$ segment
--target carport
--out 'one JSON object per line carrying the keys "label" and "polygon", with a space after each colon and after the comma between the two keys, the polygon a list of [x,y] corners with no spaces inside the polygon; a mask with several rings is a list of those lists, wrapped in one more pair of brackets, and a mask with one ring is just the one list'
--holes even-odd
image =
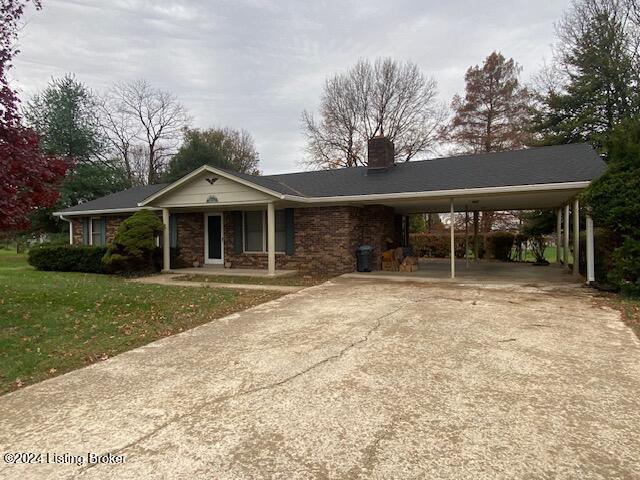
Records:
{"label": "carport", "polygon": [[[496,187],[464,188],[441,191],[401,194],[395,194],[392,199],[382,202],[385,206],[393,208],[395,213],[404,216],[419,213],[444,213],[452,216],[456,213],[472,214],[481,211],[528,210],[556,210],[557,219],[555,236],[558,247],[557,265],[569,269],[569,255],[572,246],[573,259],[578,259],[580,252],[580,209],[579,196],[590,184],[590,180],[533,184],[518,184]],[[593,221],[587,209],[585,213],[586,221],[586,249],[587,283],[595,281],[594,266],[594,248]],[[448,262],[448,271],[450,278],[455,278],[461,267],[461,262],[455,262],[455,226],[452,220],[449,227],[450,233],[450,258]],[[571,270],[572,275],[579,276],[579,261],[574,261]],[[442,273],[442,264],[434,263],[433,274]],[[487,268],[484,274],[489,275],[497,268]],[[475,272],[481,273],[476,265]],[[465,268],[469,265],[462,264]]]}

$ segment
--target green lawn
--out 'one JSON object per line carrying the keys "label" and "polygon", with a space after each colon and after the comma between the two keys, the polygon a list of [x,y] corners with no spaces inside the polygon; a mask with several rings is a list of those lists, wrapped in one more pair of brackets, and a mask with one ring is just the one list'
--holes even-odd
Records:
{"label": "green lawn", "polygon": [[28,265],[25,256],[0,249],[0,389],[2,393],[66,372],[223,316],[278,297],[280,293],[259,291],[240,291],[224,289],[200,289],[126,283],[122,278],[93,274],[50,272],[38,272]]}
{"label": "green lawn", "polygon": [[[557,250],[555,246],[549,246],[545,248],[545,259],[551,263],[555,263],[557,255]],[[526,250],[525,261],[527,262],[535,262],[535,258],[531,250]],[[571,253],[569,253],[568,263],[570,264],[574,261]]]}

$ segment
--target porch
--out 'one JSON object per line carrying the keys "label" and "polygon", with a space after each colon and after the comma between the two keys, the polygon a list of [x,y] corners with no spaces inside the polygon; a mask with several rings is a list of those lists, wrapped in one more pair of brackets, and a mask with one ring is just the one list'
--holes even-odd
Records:
{"label": "porch", "polygon": [[205,265],[201,267],[175,268],[169,269],[167,273],[186,275],[220,276],[239,277],[270,277],[274,278],[295,276],[298,272],[295,270],[276,270],[272,273],[269,273],[268,269],[242,268],[225,268],[221,265]]}

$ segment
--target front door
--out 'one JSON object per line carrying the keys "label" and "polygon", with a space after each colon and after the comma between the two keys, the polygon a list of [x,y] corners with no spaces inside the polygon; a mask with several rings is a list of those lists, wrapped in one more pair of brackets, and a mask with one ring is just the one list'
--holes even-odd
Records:
{"label": "front door", "polygon": [[205,214],[205,263],[212,264],[223,264],[223,248],[222,244],[223,240],[223,233],[222,216],[219,212],[215,214]]}

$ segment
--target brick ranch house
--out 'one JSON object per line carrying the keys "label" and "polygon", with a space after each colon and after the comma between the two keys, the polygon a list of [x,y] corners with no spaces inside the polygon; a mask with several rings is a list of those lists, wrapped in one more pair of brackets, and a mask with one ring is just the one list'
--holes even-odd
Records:
{"label": "brick ranch house", "polygon": [[604,169],[604,163],[590,146],[581,144],[545,147],[506,152],[470,155],[394,164],[393,143],[382,136],[368,142],[368,165],[362,167],[261,176],[238,173],[204,165],[173,183],[133,187],[56,213],[70,224],[70,244],[102,245],[111,241],[120,223],[139,209],[152,209],[162,216],[169,242],[163,242],[164,270],[179,264],[191,266],[195,263],[223,268],[260,268],[274,274],[277,269],[296,270],[305,274],[340,274],[356,270],[356,247],[367,244],[373,247],[374,268],[381,268],[381,254],[388,240],[405,245],[408,238],[408,215],[412,213],[447,212],[473,210],[557,209],[559,229],[564,206],[565,242],[568,246],[569,207],[572,201],[575,220],[579,209],[576,198]]}

